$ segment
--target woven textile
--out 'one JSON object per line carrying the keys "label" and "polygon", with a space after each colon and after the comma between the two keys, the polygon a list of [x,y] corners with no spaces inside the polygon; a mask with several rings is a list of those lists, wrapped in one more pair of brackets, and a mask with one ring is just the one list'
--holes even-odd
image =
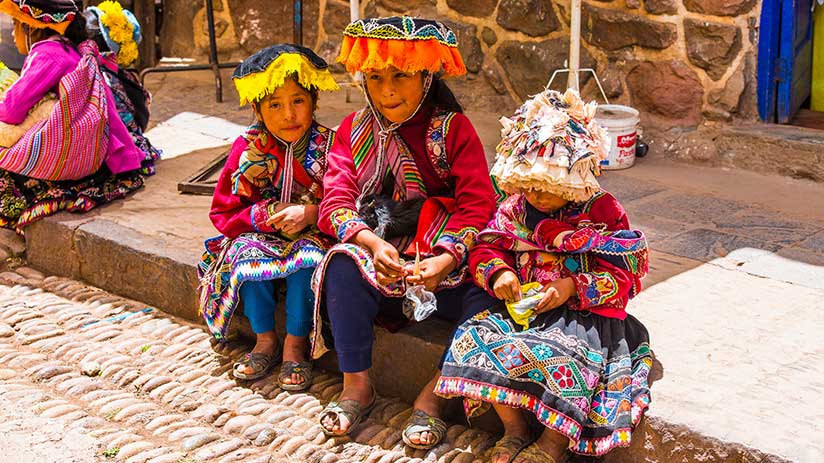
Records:
{"label": "woven textile", "polygon": [[29,130],[14,146],[0,149],[0,168],[19,174],[42,180],[77,180],[93,174],[101,167],[106,156],[108,143],[108,126],[106,84],[99,67],[99,56],[96,44],[87,40],[78,47],[81,59],[75,71],[69,73],[60,80],[57,103],[48,119]]}
{"label": "woven textile", "polygon": [[569,448],[572,452],[588,455],[602,455],[614,448],[630,446],[632,429],[637,425],[650,401],[648,378],[652,363],[647,330],[632,315],[623,320],[591,315],[562,307],[540,315],[527,331],[517,331],[513,321],[503,312],[485,311],[460,326],[456,332],[435,389],[436,394],[446,397],[463,397],[467,414],[471,416],[481,413],[492,403],[523,409],[534,414],[540,423],[570,439]]}

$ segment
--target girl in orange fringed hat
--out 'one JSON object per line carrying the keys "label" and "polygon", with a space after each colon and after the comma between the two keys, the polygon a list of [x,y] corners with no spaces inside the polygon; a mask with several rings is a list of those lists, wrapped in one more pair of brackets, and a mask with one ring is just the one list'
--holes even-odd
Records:
{"label": "girl in orange fringed hat", "polygon": [[[369,106],[344,118],[329,154],[319,217],[319,229],[339,239],[317,270],[312,281],[316,296],[315,333],[313,337],[313,354],[316,358],[326,351],[330,336],[322,336],[321,319],[329,316],[331,335],[345,382],[338,401],[330,403],[319,416],[324,433],[335,436],[348,434],[370,411],[375,403],[375,394],[368,372],[372,365],[373,323],[377,320],[392,331],[403,325],[398,319],[407,286],[423,286],[436,295],[438,316],[456,325],[498,302],[472,283],[467,271],[467,256],[478,231],[484,227],[494,212],[496,198],[489,176],[482,145],[474,129],[442,78],[466,73],[453,31],[440,22],[408,17],[357,20],[346,27],[339,59],[351,73],[362,72],[362,84]],[[447,425],[442,421],[442,401],[432,393],[437,373],[421,392],[414,404],[414,411],[403,431],[403,441],[414,448],[431,448],[443,439]],[[376,215],[379,223],[368,224],[360,206],[377,196],[396,202],[408,215],[410,202],[424,205],[416,220],[418,228],[390,239],[386,230],[396,224],[387,215],[395,205]],[[419,273],[403,263],[414,259],[416,249],[420,251]]]}

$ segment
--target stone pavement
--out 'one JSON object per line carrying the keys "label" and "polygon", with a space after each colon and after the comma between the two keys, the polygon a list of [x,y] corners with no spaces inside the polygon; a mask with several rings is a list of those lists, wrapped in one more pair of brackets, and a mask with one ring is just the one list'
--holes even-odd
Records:
{"label": "stone pavement", "polygon": [[[399,428],[412,411],[408,403],[382,396],[368,418],[351,437],[328,439],[322,433],[316,417],[324,405],[342,390],[341,377],[320,371],[307,393],[288,393],[280,390],[271,377],[252,382],[237,382],[228,377],[232,361],[248,349],[244,344],[211,345],[210,338],[199,326],[177,320],[145,305],[63,278],[45,277],[30,270],[0,275],[1,281],[15,286],[0,285],[0,401],[3,418],[14,414],[13,407],[21,408],[16,421],[0,423],[3,462],[68,462],[123,461],[128,463],[333,462],[413,463],[421,461],[471,463],[495,443],[492,435],[457,424],[448,429],[446,442],[429,451],[415,450],[403,446]],[[34,435],[21,437],[20,426]],[[50,444],[37,446],[45,437]],[[42,430],[34,429],[32,423],[41,424]],[[26,412],[37,416],[22,419]]]}
{"label": "stone pavement", "polygon": [[[664,161],[653,151],[629,170],[604,173],[601,181],[628,209],[633,226],[646,230],[653,252],[646,288],[628,309],[648,326],[657,360],[652,405],[629,450],[611,453],[605,461],[686,462],[824,461],[824,445],[819,437],[824,431],[814,400],[824,388],[824,380],[817,372],[824,369],[824,350],[817,340],[824,324],[818,313],[824,304],[824,184],[735,170],[706,168]],[[36,223],[26,231],[28,262],[48,274],[76,278],[196,322],[195,271],[204,238],[215,234],[207,216],[210,198],[176,194],[176,185],[224,148],[210,148],[161,162],[156,176],[147,181],[146,188],[131,197],[83,215],[62,214]],[[393,375],[375,375],[381,393],[410,400],[427,377],[448,335],[445,326],[427,322],[390,337],[377,329],[376,371],[393,371]],[[173,80],[156,90],[156,112],[168,119],[182,111],[216,115],[241,125],[249,115],[227,103],[213,104],[212,87]],[[493,114],[470,115],[489,153],[499,130]],[[351,106],[340,95],[321,102],[321,120],[333,125],[333,117]],[[407,368],[395,368],[402,361]],[[184,94],[195,98],[173,97]]]}

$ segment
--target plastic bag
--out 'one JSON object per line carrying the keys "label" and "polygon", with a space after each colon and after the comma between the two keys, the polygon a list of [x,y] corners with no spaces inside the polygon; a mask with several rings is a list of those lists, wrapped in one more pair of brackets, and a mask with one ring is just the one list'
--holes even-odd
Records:
{"label": "plastic bag", "polygon": [[404,315],[411,320],[420,322],[428,317],[437,310],[437,301],[434,293],[427,290],[421,285],[417,285],[408,287],[405,294],[405,298],[402,305]]}
{"label": "plastic bag", "polygon": [[520,301],[507,301],[506,306],[510,317],[518,324],[523,326],[524,330],[529,329],[529,323],[535,319],[535,314],[534,310],[538,303],[544,296],[543,288],[541,284],[536,282],[531,282],[521,286],[521,291],[522,297]]}

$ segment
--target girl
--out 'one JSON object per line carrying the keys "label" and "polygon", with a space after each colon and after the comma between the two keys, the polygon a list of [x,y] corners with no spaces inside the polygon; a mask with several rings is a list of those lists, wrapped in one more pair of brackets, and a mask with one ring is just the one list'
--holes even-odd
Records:
{"label": "girl", "polygon": [[18,51],[27,55],[22,74],[5,93],[0,104],[0,129],[11,131],[25,120],[29,111],[49,92],[58,93],[57,102],[46,121],[29,129],[11,146],[0,147],[0,225],[21,232],[26,225],[39,218],[63,210],[82,212],[123,196],[142,186],[145,169],[153,166],[154,160],[136,147],[126,127],[120,119],[114,98],[100,71],[100,57],[95,42],[87,40],[86,22],[74,0],[0,0],[0,12],[12,16],[15,26],[14,35]]}
{"label": "girl", "polygon": [[[508,301],[509,311],[497,310],[481,313],[457,329],[435,390],[442,397],[464,396],[469,415],[482,410],[479,405],[492,404],[504,424],[505,434],[492,451],[492,462],[560,462],[566,448],[580,454],[601,455],[616,447],[630,445],[631,431],[650,402],[647,378],[651,363],[647,331],[639,321],[625,313],[626,302],[640,290],[640,280],[647,272],[647,248],[643,233],[630,230],[626,212],[614,197],[600,188],[595,177],[606,146],[602,130],[593,121],[595,103],[584,105],[576,92],[569,90],[565,95],[549,90],[527,101],[511,120],[503,117],[503,137],[491,175],[510,196],[499,207],[495,217],[478,236],[478,244],[470,254],[470,267],[477,283],[496,298]],[[544,427],[537,440],[532,439],[523,410],[532,413]]]}
{"label": "girl", "polygon": [[[325,434],[337,436],[347,434],[370,412],[376,397],[369,377],[373,338],[373,323],[378,318],[386,322],[400,311],[406,285],[422,285],[436,294],[439,316],[456,324],[497,303],[468,280],[466,258],[477,232],[491,218],[496,200],[487,171],[483,149],[476,132],[439,74],[454,76],[465,73],[454,33],[440,22],[408,17],[357,20],[346,27],[339,59],[350,73],[363,72],[362,84],[369,106],[344,118],[329,156],[329,167],[323,183],[326,193],[320,206],[319,228],[340,240],[315,273],[316,312],[312,354],[316,358],[327,350],[321,331],[321,308],[328,316],[340,367],[344,374],[344,385],[338,401],[332,402],[321,412],[320,419]],[[381,195],[397,201],[424,199],[417,231],[387,242],[359,216],[359,203],[371,195]],[[436,375],[418,396],[412,416],[403,431],[403,441],[416,448],[430,448],[442,440],[447,426],[441,419],[443,402],[432,393]],[[417,276],[402,264],[401,255],[410,261],[417,248],[422,255]],[[389,328],[399,328],[395,321]]]}
{"label": "girl", "polygon": [[234,365],[233,373],[236,378],[248,380],[263,377],[282,355],[274,329],[275,280],[284,279],[286,287],[286,335],[283,345],[283,359],[278,380],[284,390],[302,390],[311,386],[312,366],[307,360],[309,334],[312,324],[313,297],[310,286],[311,275],[330,244],[314,227],[318,214],[318,202],[324,193],[321,184],[334,132],[313,120],[319,90],[334,90],[338,88],[324,61],[308,48],[288,44],[269,47],[251,56],[236,68],[233,77],[242,104],[251,103],[257,121],[233,145],[216,187],[210,213],[213,224],[223,235],[206,241],[207,248],[200,266],[200,310],[214,336],[223,341],[238,299],[243,300],[245,313],[257,338],[254,348]]}

